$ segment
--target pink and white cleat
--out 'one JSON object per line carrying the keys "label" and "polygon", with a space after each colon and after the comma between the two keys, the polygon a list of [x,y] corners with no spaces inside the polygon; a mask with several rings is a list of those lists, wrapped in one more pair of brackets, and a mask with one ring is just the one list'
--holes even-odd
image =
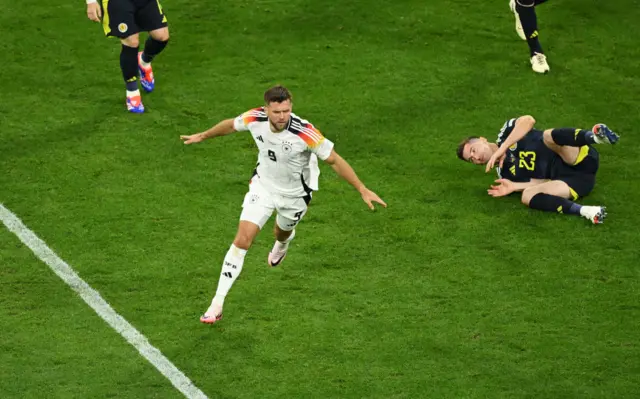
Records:
{"label": "pink and white cleat", "polygon": [[271,251],[268,256],[268,263],[270,267],[275,267],[279,265],[283,261],[286,256],[288,250],[289,244],[295,236],[295,229],[292,233],[285,244],[283,244],[276,240],[276,241]]}
{"label": "pink and white cleat", "polygon": [[205,313],[200,317],[200,322],[207,324],[213,324],[222,319],[223,316],[222,311],[222,306],[212,303]]}

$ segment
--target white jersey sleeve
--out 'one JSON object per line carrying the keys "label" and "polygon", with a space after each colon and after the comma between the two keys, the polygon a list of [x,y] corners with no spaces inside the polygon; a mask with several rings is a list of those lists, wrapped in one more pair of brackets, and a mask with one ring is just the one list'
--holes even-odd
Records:
{"label": "white jersey sleeve", "polygon": [[309,150],[322,160],[326,160],[330,155],[333,150],[334,143],[327,139],[328,138],[323,137],[321,141],[314,146],[309,146]]}
{"label": "white jersey sleeve", "polygon": [[268,119],[263,107],[258,108],[252,109],[240,115],[234,119],[234,129],[237,131],[247,131],[252,123],[261,122],[267,121]]}
{"label": "white jersey sleeve", "polygon": [[321,132],[317,129],[312,124],[305,120],[294,118],[290,128],[288,129],[304,141],[309,152],[316,154],[319,159],[326,160],[330,155],[334,146],[333,142],[325,138]]}

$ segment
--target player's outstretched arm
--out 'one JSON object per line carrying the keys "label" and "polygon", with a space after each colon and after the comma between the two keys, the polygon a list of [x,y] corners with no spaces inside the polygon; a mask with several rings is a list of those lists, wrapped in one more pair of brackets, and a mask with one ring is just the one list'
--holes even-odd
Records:
{"label": "player's outstretched arm", "polygon": [[368,189],[359,179],[352,167],[338,154],[333,149],[330,155],[325,161],[327,163],[335,170],[337,174],[358,190],[364,202],[368,205],[371,210],[375,209],[373,203],[378,203],[386,208],[387,204],[374,192]]}
{"label": "player's outstretched arm", "polygon": [[191,135],[181,135],[179,139],[183,140],[184,144],[191,144],[200,142],[210,138],[222,136],[232,133],[236,131],[234,127],[234,119],[227,119],[220,122],[211,128],[203,132]]}
{"label": "player's outstretched arm", "polygon": [[87,0],[87,17],[91,20],[99,23],[102,17],[102,11],[100,6],[97,2],[97,0]]}
{"label": "player's outstretched arm", "polygon": [[536,122],[532,116],[528,115],[525,115],[520,117],[516,120],[514,128],[510,135],[505,140],[502,144],[489,160],[486,165],[485,171],[488,172],[498,163],[500,167],[502,167],[506,152],[507,152],[508,148],[525,137],[528,132],[532,129]]}
{"label": "player's outstretched arm", "polygon": [[531,179],[527,182],[514,182],[508,179],[499,179],[494,182],[498,184],[493,185],[487,190],[488,194],[494,197],[500,197],[508,195],[514,192],[519,192],[523,191],[527,188],[535,186],[547,181],[540,179]]}

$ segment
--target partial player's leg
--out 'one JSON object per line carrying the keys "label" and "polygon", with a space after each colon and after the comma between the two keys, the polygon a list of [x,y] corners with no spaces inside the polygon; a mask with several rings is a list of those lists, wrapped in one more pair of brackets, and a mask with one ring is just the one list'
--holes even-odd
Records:
{"label": "partial player's leg", "polygon": [[137,33],[122,39],[121,40],[122,46],[120,56],[120,65],[126,87],[126,104],[128,112],[137,113],[144,113],[144,106],[141,100],[141,95],[138,88],[138,71],[137,58],[139,43],[139,34]]}
{"label": "partial player's leg", "polygon": [[590,191],[595,183],[595,174],[591,178],[585,175],[575,177],[581,181],[582,185],[575,184],[580,192],[570,186],[567,182],[559,180],[554,180],[531,187],[524,190],[521,198],[522,202],[530,208],[550,212],[582,216],[589,220],[595,224],[601,224],[606,216],[606,208],[599,206],[584,206],[576,203],[569,199],[575,200],[587,190]]}
{"label": "partial player's leg", "polygon": [[[533,0],[514,0],[515,4],[510,3],[510,5],[517,15],[516,20],[516,29],[521,37],[527,41],[530,51],[530,62],[534,71],[540,73],[547,73],[550,69],[542,48],[539,42],[539,36],[537,24],[537,18],[535,10],[535,6],[540,3]],[[522,36],[517,24],[520,24],[522,31]]]}
{"label": "partial player's leg", "polygon": [[588,153],[588,145],[595,144],[614,144],[618,142],[619,136],[603,124],[596,124],[591,131],[587,130],[572,128],[564,128],[548,129],[544,131],[543,138],[545,145],[562,157],[563,161],[571,166],[580,163]]}
{"label": "partial player's leg", "polygon": [[233,243],[225,256],[215,296],[206,312],[201,316],[200,321],[209,324],[213,324],[221,318],[225,299],[230,289],[242,270],[245,256],[253,241],[270,217],[275,209],[271,195],[256,182],[250,184],[250,190],[245,196],[244,202],[237,233]]}
{"label": "partial player's leg", "polygon": [[[524,32],[520,18],[520,17],[516,9],[516,0],[510,0],[509,2],[509,6],[515,17],[515,28],[516,32],[520,38],[524,41],[526,41],[527,37]],[[535,0],[535,6],[536,6],[543,3],[547,1],[548,0]]]}
{"label": "partial player's leg", "polygon": [[141,29],[149,32],[149,36],[145,43],[144,51],[138,54],[139,67],[142,87],[147,92],[153,91],[155,84],[154,75],[152,70],[151,63],[156,56],[164,50],[169,40],[169,33],[166,16],[163,11],[159,1],[152,0],[136,12],[136,20]]}
{"label": "partial player's leg", "polygon": [[268,255],[268,262],[269,266],[274,267],[278,266],[282,262],[286,256],[288,250],[289,244],[295,237],[295,229],[291,230],[283,230],[279,225],[277,220],[274,226],[274,233],[276,240],[274,245],[272,249]]}
{"label": "partial player's leg", "polygon": [[243,220],[240,221],[237,233],[233,243],[227,252],[224,259],[216,292],[211,304],[205,313],[201,316],[200,321],[204,323],[212,324],[222,318],[222,312],[225,298],[233,284],[236,280],[242,270],[245,256],[253,241],[261,229],[259,225]]}
{"label": "partial player's leg", "polygon": [[516,32],[520,38],[524,41],[528,40],[527,39],[526,35],[525,35],[519,15],[517,11],[516,10],[516,0],[510,0],[509,2],[509,6],[514,15],[515,19],[515,28]]}
{"label": "partial player's leg", "polygon": [[592,133],[578,129],[568,128],[559,128],[555,129],[548,129],[543,132],[543,140],[546,146],[559,155],[566,164],[573,165],[576,161],[580,152],[580,147],[595,143],[594,142]]}
{"label": "partial player's leg", "polygon": [[290,199],[284,198],[280,198],[278,205],[276,221],[274,228],[274,233],[276,240],[272,249],[268,256],[268,262],[269,266],[274,267],[278,266],[285,258],[291,241],[295,238],[295,228],[306,213],[308,204],[312,196],[301,198]]}
{"label": "partial player's leg", "polygon": [[137,57],[139,42],[139,28],[135,21],[135,4],[130,0],[109,0],[111,1],[101,3],[103,10],[103,27],[106,35],[120,38],[122,46],[120,54],[120,65],[126,88],[126,104],[128,111],[135,113],[142,113],[144,110],[138,88],[138,76]]}

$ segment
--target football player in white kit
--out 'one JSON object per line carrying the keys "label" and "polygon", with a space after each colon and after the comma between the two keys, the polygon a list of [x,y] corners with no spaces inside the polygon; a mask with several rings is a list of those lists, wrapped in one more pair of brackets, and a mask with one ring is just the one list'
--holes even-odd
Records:
{"label": "football player in white kit", "polygon": [[242,270],[244,258],[254,239],[273,213],[277,213],[274,232],[276,241],[268,257],[268,264],[273,267],[279,265],[285,257],[290,243],[295,236],[295,227],[305,215],[312,191],[318,189],[319,170],[317,164],[317,157],[332,166],[336,173],[357,189],[365,203],[373,210],[375,202],[386,207],[386,203],[376,194],[365,186],[348,163],[335,152],[333,143],[327,139],[310,123],[292,113],[291,93],[283,86],[274,86],[264,93],[265,106],[250,110],[235,118],[223,120],[205,132],[179,137],[187,144],[197,143],[209,138],[222,136],[239,131],[250,131],[259,151],[258,162],[245,197],[237,234],[224,260],[216,293],[208,309],[200,318],[200,322],[212,324],[221,319],[224,300],[232,285]]}

